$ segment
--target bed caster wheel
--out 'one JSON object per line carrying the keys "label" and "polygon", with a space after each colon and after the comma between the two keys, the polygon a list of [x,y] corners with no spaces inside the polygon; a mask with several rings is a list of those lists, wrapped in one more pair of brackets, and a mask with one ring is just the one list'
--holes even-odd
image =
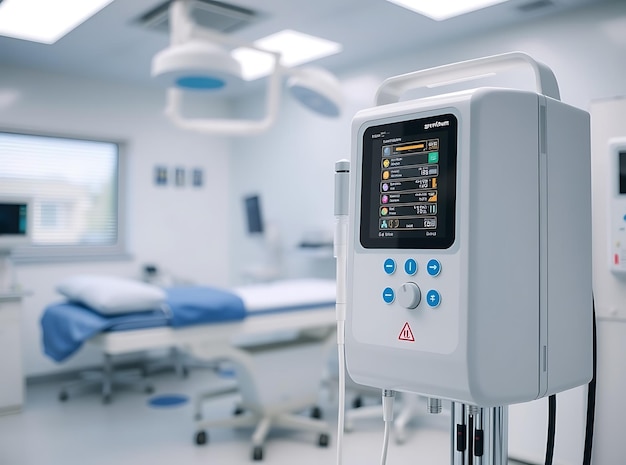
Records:
{"label": "bed caster wheel", "polygon": [[233,415],[237,416],[241,415],[246,411],[240,406],[236,406],[233,412]]}
{"label": "bed caster wheel", "polygon": [[316,406],[312,408],[311,414],[311,418],[317,419],[321,419],[322,417],[322,411],[320,407]]}
{"label": "bed caster wheel", "polygon": [[107,395],[103,395],[102,399],[102,403],[105,405],[111,404],[112,398],[110,394],[105,394]]}
{"label": "bed caster wheel", "polygon": [[260,446],[256,446],[253,448],[252,459],[255,461],[259,461],[263,460],[263,448]]}
{"label": "bed caster wheel", "polygon": [[69,397],[67,392],[65,391],[61,391],[58,396],[59,401],[63,402],[67,401]]}
{"label": "bed caster wheel", "polygon": [[195,443],[198,445],[203,445],[207,443],[208,441],[208,434],[204,431],[198,431],[195,436]]}
{"label": "bed caster wheel", "polygon": [[318,445],[321,447],[327,447],[329,444],[329,435],[325,433],[321,433],[318,439]]}
{"label": "bed caster wheel", "polygon": [[144,392],[147,394],[153,394],[155,391],[153,386],[149,385],[144,388]]}
{"label": "bed caster wheel", "polygon": [[352,402],[352,407],[356,409],[362,407],[363,405],[363,401],[361,397],[356,397]]}

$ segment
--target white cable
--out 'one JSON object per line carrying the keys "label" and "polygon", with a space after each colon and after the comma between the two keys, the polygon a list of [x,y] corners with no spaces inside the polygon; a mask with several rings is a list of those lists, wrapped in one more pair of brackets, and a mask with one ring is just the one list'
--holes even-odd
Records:
{"label": "white cable", "polygon": [[347,254],[348,208],[349,164],[348,160],[340,160],[335,165],[335,215],[336,219],[334,239],[334,255],[336,259],[337,288],[336,297],[337,340],[338,352],[338,420],[337,443],[337,465],[342,465],[343,459],[343,444],[345,413],[345,374],[346,370],[345,357],[345,327],[347,296]]}
{"label": "white cable", "polygon": [[386,463],[388,448],[390,432],[391,428],[391,424],[393,420],[393,406],[395,394],[394,390],[388,390],[384,389],[382,394],[384,427],[383,444],[381,456],[381,460],[380,464],[385,465]]}
{"label": "white cable", "polygon": [[[338,419],[337,442],[337,459],[336,461],[337,465],[342,465],[343,461],[343,444],[345,415],[345,348],[344,344],[338,344],[338,359],[339,363],[338,370]],[[343,332],[343,322],[338,322],[337,332]]]}
{"label": "white cable", "polygon": [[383,445],[381,457],[381,465],[385,465],[386,463],[387,454],[389,441],[390,431],[391,427],[391,423],[385,420],[384,424],[384,428]]}

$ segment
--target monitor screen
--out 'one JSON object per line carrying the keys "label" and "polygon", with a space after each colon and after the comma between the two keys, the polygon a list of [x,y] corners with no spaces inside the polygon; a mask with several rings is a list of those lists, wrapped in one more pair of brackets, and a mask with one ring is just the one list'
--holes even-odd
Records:
{"label": "monitor screen", "polygon": [[26,236],[28,232],[27,229],[27,219],[28,207],[26,203],[17,202],[15,203],[0,203],[0,236]]}
{"label": "monitor screen", "polygon": [[263,233],[264,229],[259,195],[253,195],[247,197],[244,199],[246,216],[248,232],[251,234],[259,234]]}
{"label": "monitor screen", "polygon": [[32,232],[30,223],[32,213],[30,199],[24,198],[18,198],[10,196],[0,196],[0,255],[4,255],[11,252],[17,247],[30,244]]}
{"label": "monitor screen", "polygon": [[457,118],[451,114],[443,114],[432,117],[395,122],[369,127],[364,133],[362,143],[362,169],[360,235],[360,242],[364,248],[430,249],[444,249],[451,246],[455,239],[456,176],[457,156]]}
{"label": "monitor screen", "polygon": [[619,194],[626,194],[626,151],[620,151],[619,154]]}

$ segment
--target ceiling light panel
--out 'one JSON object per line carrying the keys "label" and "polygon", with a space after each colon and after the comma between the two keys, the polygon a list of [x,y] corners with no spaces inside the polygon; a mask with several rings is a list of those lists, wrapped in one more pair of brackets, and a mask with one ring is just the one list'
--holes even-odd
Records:
{"label": "ceiling light panel", "polygon": [[[260,39],[254,42],[255,47],[281,54],[281,64],[287,67],[291,67],[306,63],[338,53],[342,50],[341,44],[331,41],[292,30],[285,30]],[[238,48],[232,52],[234,57],[241,63],[243,78],[247,80],[253,80],[271,73],[274,61],[271,55],[248,48]]]}
{"label": "ceiling light panel", "polygon": [[53,44],[72,30],[112,2],[112,0],[5,0],[0,3],[0,35],[47,44]]}
{"label": "ceiling light panel", "polygon": [[435,20],[440,21],[501,3],[509,0],[415,0],[386,0],[390,2],[431,18]]}

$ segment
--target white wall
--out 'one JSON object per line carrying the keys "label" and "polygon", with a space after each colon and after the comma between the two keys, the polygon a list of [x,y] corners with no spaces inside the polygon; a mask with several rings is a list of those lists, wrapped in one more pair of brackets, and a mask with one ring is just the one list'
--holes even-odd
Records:
{"label": "white wall", "polygon": [[[265,214],[278,224],[285,240],[284,247],[288,253],[287,272],[293,275],[332,273],[332,260],[324,261],[313,259],[296,251],[295,246],[308,229],[332,229],[333,167],[336,160],[350,157],[350,121],[356,111],[372,105],[377,86],[386,77],[419,69],[482,56],[517,50],[523,51],[552,67],[558,80],[563,101],[587,110],[592,100],[626,93],[626,2],[617,1],[607,5],[580,10],[558,17],[482,34],[478,32],[474,37],[421,49],[417,43],[414,51],[379,57],[372,57],[370,62],[339,75],[348,99],[345,112],[339,120],[328,120],[309,114],[290,99],[284,98],[278,124],[265,135],[233,141],[233,174],[231,207],[234,212],[241,211],[241,196],[249,191],[258,191],[263,197]],[[559,411],[555,463],[580,464],[582,455],[585,388],[579,388],[559,396]],[[511,409],[512,426],[511,451],[529,460],[542,461],[545,448],[545,429],[546,401],[542,400],[528,406],[516,406]],[[241,269],[251,258],[258,256],[258,245],[245,238],[242,214],[234,216],[231,231],[239,246],[232,249],[233,279],[240,277]],[[522,77],[524,89],[534,86],[527,72],[518,76],[504,75],[502,81],[489,80],[486,84],[520,85]],[[248,97],[238,103],[241,115],[249,115],[263,103],[259,98]],[[617,363],[610,369],[618,371],[622,382],[626,377],[624,370]],[[615,407],[623,412],[626,407],[623,397]]]}
{"label": "white wall", "polygon": [[[177,130],[163,116],[165,92],[22,69],[3,67],[0,71],[0,89],[5,95],[12,93],[18,96],[11,105],[0,107],[0,128],[71,136],[100,138],[124,142],[128,159],[127,206],[127,224],[130,259],[107,262],[55,263],[18,265],[17,272],[20,283],[34,294],[24,300],[23,323],[23,359],[26,376],[100,363],[102,355],[87,348],[59,366],[42,354],[39,321],[43,308],[60,297],[54,290],[54,285],[66,276],[87,272],[139,277],[141,264],[152,263],[175,275],[199,282],[227,286],[229,277],[228,233],[221,201],[229,190],[229,165],[230,143],[227,139],[203,136]],[[204,170],[204,188],[165,186],[154,186],[153,171],[156,164],[170,167],[181,166],[187,169],[198,167]],[[222,102],[214,102],[215,111],[228,111],[228,106]]]}

